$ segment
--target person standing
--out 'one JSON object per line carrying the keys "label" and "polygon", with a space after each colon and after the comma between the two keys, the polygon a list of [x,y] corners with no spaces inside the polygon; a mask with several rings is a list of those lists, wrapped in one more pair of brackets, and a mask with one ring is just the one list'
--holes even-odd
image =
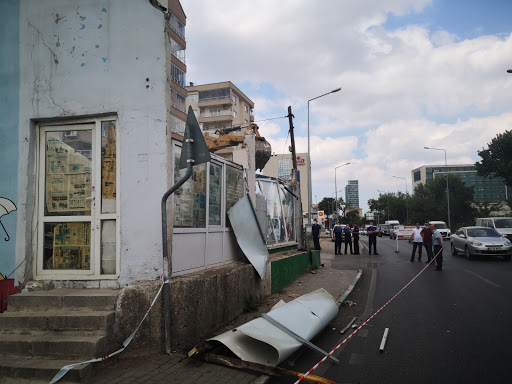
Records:
{"label": "person standing", "polygon": [[433,257],[432,248],[432,230],[429,222],[426,222],[424,227],[421,232],[421,236],[423,241],[423,246],[424,246],[427,253],[427,257],[428,259],[426,262],[427,264],[430,263]]}
{"label": "person standing", "polygon": [[355,222],[353,225],[352,234],[354,245],[354,253],[355,255],[359,255],[360,254],[359,249],[359,228]]}
{"label": "person standing", "polygon": [[432,242],[434,249],[434,255],[437,255],[436,260],[435,258],[436,264],[436,265],[435,269],[438,271],[442,271],[443,257],[442,253],[443,247],[442,235],[441,234],[436,228],[435,224],[431,224],[432,230],[432,236],[433,240]]}
{"label": "person standing", "polygon": [[345,250],[345,254],[347,254],[347,247],[350,246],[350,254],[353,254],[352,243],[352,235],[351,237],[352,231],[349,225],[350,224],[346,224],[346,226],[344,230],[344,234]]}
{"label": "person standing", "polygon": [[341,248],[343,233],[343,228],[340,223],[339,221],[334,227],[333,230],[333,234],[335,242],[335,255],[342,254],[341,252]]}
{"label": "person standing", "polygon": [[416,223],[416,228],[413,228],[409,241],[413,243],[413,247],[410,262],[414,262],[414,258],[416,253],[416,249],[419,248],[418,251],[418,260],[420,263],[422,254],[423,239],[421,234],[422,230],[420,227],[419,223]]}
{"label": "person standing", "polygon": [[376,250],[377,239],[378,231],[376,227],[374,226],[372,221],[370,221],[370,225],[367,229],[367,231],[369,239],[369,255],[373,254],[372,253],[372,246],[373,244],[373,249],[374,255],[379,255]]}
{"label": "person standing", "polygon": [[317,219],[314,219],[312,227],[312,235],[315,249],[317,250],[321,250],[319,240],[321,229],[321,225],[318,224]]}

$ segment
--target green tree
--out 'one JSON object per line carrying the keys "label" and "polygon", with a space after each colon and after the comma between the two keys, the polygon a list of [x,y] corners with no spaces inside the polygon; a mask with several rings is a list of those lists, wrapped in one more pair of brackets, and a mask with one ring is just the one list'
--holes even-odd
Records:
{"label": "green tree", "polygon": [[329,215],[333,213],[335,208],[334,203],[335,199],[331,197],[324,197],[318,204],[318,208],[319,210],[323,210],[325,213],[325,215]]}
{"label": "green tree", "polygon": [[499,134],[488,144],[488,148],[477,152],[482,159],[481,162],[476,162],[475,165],[479,176],[495,175],[501,177],[505,180],[506,185],[512,185],[512,131],[509,130]]}
{"label": "green tree", "polygon": [[389,219],[392,220],[398,220],[402,223],[406,223],[407,215],[407,208],[408,204],[410,212],[410,196],[400,192],[396,193],[387,193],[380,195],[378,199],[370,199],[368,202],[369,207],[372,211],[376,211],[380,212],[381,223]]}

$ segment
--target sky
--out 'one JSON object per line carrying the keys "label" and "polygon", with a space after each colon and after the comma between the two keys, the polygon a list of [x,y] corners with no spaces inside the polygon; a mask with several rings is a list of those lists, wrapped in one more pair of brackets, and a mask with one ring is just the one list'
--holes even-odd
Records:
{"label": "sky", "polygon": [[[308,132],[308,99],[311,155],[313,204],[335,195],[335,167],[348,162],[352,164],[336,169],[338,195],[344,196],[344,188],[348,180],[359,180],[360,207],[366,212],[368,199],[378,198],[380,191],[412,193],[411,170],[422,165],[444,164],[444,151],[424,150],[425,146],[446,149],[448,164],[471,164],[480,159],[477,153],[499,133],[512,129],[512,75],[506,72],[512,68],[512,1],[508,0],[279,0],[180,0],[187,17],[186,34],[187,81],[199,84],[231,81],[255,103],[254,116],[261,134],[270,142],[276,154],[287,153],[290,143],[287,118],[267,120],[287,115],[287,107],[292,106],[297,153],[307,152]],[[311,100],[339,87],[341,91]]]}

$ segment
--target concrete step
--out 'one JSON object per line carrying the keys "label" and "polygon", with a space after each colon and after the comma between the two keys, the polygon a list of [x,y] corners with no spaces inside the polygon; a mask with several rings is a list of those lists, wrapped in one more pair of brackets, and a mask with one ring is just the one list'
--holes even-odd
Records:
{"label": "concrete step", "polygon": [[28,311],[32,312],[37,311],[65,309],[66,310],[114,310],[119,291],[107,289],[53,289],[55,290],[43,291],[25,292],[9,296],[8,311],[12,312],[17,311]]}
{"label": "concrete step", "polygon": [[[61,368],[67,365],[77,363],[84,360],[51,360],[39,357],[15,356],[0,356],[0,383],[4,384],[12,383],[21,384],[28,383],[32,384],[41,383],[47,383],[59,372]],[[86,382],[93,374],[92,362],[72,369],[58,382],[59,384],[72,383],[79,383]],[[104,364],[102,362],[94,364]]]}
{"label": "concrete step", "polygon": [[7,331],[0,332],[0,355],[43,356],[50,356],[54,358],[83,358],[88,359],[101,356],[107,348],[114,351],[116,346],[107,346],[107,337],[103,334],[87,331],[81,331],[77,332],[71,331],[56,331],[41,332],[25,330]]}
{"label": "concrete step", "polygon": [[42,331],[45,330],[53,331],[64,330],[70,331],[83,330],[107,330],[114,322],[115,315],[114,311],[76,311],[62,310],[60,311],[50,310],[48,311],[29,312],[27,311],[8,311],[0,314],[0,331],[27,329],[38,330]]}

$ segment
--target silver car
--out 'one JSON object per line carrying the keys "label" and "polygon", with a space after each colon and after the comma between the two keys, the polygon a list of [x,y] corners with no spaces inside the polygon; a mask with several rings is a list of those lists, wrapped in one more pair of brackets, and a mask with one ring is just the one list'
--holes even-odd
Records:
{"label": "silver car", "polygon": [[464,254],[468,258],[478,255],[487,256],[503,256],[507,260],[511,260],[512,252],[512,243],[498,232],[494,229],[486,227],[464,227],[459,229],[452,235],[451,242],[451,251],[453,255],[457,255],[459,252]]}

